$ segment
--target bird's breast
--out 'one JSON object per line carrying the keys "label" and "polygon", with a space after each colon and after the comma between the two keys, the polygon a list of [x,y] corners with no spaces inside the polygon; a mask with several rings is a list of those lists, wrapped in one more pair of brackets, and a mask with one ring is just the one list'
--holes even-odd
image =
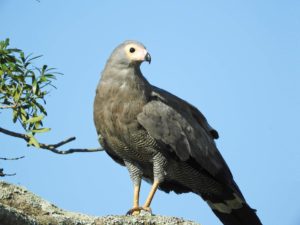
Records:
{"label": "bird's breast", "polygon": [[94,120],[99,134],[101,134],[110,148],[119,156],[124,159],[129,158],[134,161],[151,161],[153,154],[153,146],[155,145],[154,140],[148,137],[148,134],[144,128],[138,123],[137,118],[138,114],[142,112],[144,106],[147,102],[147,97],[146,92],[141,85],[139,85],[135,82],[131,82],[112,82],[110,83],[104,82],[98,87],[94,105]]}
{"label": "bird's breast", "polygon": [[94,112],[95,122],[98,121],[99,125],[104,136],[108,135],[119,136],[126,136],[140,127],[137,121],[137,115],[141,112],[143,107],[146,103],[146,99],[143,94],[136,90],[130,89],[124,83],[116,87],[112,86],[108,88],[104,88],[100,87],[97,92],[94,105]]}

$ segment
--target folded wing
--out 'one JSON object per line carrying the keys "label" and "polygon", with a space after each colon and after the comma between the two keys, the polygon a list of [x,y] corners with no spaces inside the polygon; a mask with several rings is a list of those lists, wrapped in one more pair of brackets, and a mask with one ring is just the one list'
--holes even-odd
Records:
{"label": "folded wing", "polygon": [[138,116],[138,121],[147,131],[152,137],[170,147],[163,150],[175,152],[179,159],[186,162],[189,158],[193,158],[197,162],[197,166],[202,170],[204,169],[219,182],[232,186],[233,185],[233,181],[231,173],[226,163],[215,145],[214,139],[218,138],[218,134],[207,122],[207,121],[200,111],[193,106],[181,99],[163,90],[153,86],[152,100],[143,107],[143,111]]}

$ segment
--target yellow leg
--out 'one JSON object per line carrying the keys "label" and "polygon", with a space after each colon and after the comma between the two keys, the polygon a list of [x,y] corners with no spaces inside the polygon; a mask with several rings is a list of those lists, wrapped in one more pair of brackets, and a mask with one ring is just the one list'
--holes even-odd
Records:
{"label": "yellow leg", "polygon": [[138,185],[134,186],[134,193],[133,208],[127,212],[127,215],[139,215],[141,210],[149,211],[151,214],[151,210],[150,205],[153,199],[155,193],[158,188],[159,184],[159,182],[158,181],[154,181],[154,182],[147,198],[145,203],[143,207],[139,207],[139,199],[140,185]]}
{"label": "yellow leg", "polygon": [[138,215],[140,213],[141,207],[139,207],[139,199],[140,187],[141,183],[140,183],[136,185],[134,185],[134,189],[133,204],[133,208],[128,211],[127,214],[128,215]]}
{"label": "yellow leg", "polygon": [[140,183],[139,185],[135,185],[134,188],[134,195],[133,204],[133,208],[135,208],[139,207],[139,199],[140,187]]}
{"label": "yellow leg", "polygon": [[150,206],[151,203],[153,199],[155,193],[158,188],[159,184],[159,182],[158,181],[154,181],[154,182],[148,196],[144,205],[143,208],[144,209],[148,211],[151,211]]}

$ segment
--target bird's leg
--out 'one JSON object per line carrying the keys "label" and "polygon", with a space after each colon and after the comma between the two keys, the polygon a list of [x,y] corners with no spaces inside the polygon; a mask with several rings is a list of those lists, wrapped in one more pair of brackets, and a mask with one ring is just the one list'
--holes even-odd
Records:
{"label": "bird's leg", "polygon": [[133,208],[138,208],[139,206],[139,198],[140,188],[140,184],[136,185],[134,185],[134,193],[133,204]]}
{"label": "bird's leg", "polygon": [[151,210],[150,205],[153,199],[154,195],[158,188],[160,182],[158,181],[154,181],[154,182],[147,198],[145,202],[145,203],[142,208],[147,211],[151,212]]}
{"label": "bird's leg", "polygon": [[127,213],[127,215],[136,215],[140,213],[141,208],[139,205],[139,196],[141,183],[142,173],[140,169],[135,165],[128,161],[125,161],[125,164],[128,170],[132,181],[134,185],[133,205],[133,206]]}
{"label": "bird's leg", "polygon": [[159,185],[159,182],[157,181],[156,180],[153,184],[148,196],[146,200],[144,205],[141,208],[139,205],[139,192],[140,186],[135,186],[134,189],[134,201],[133,208],[127,212],[127,214],[134,215],[139,215],[141,210],[147,211],[151,213],[152,213],[150,206],[151,203],[155,193]]}
{"label": "bird's leg", "polygon": [[130,215],[138,215],[140,213],[141,207],[139,205],[139,198],[140,190],[141,182],[138,183],[140,184],[134,184],[134,189],[133,204],[133,208],[128,211],[127,214]]}
{"label": "bird's leg", "polygon": [[132,181],[133,179],[134,187],[134,197],[133,208],[126,213],[132,215],[138,215],[142,209],[151,213],[152,211],[150,207],[150,205],[156,192],[158,188],[160,183],[163,182],[164,178],[165,178],[167,161],[165,157],[160,153],[159,152],[153,156],[153,171],[154,181],[151,189],[143,207],[139,207],[139,194],[141,182],[142,174],[141,170],[138,167],[131,163],[125,161],[125,164],[129,171]]}
{"label": "bird's leg", "polygon": [[147,211],[152,212],[150,205],[156,192],[158,188],[160,183],[163,182],[164,178],[165,178],[167,162],[166,158],[161,153],[157,153],[153,158],[153,169],[154,181],[148,196],[146,200],[144,205],[143,205],[142,209]]}

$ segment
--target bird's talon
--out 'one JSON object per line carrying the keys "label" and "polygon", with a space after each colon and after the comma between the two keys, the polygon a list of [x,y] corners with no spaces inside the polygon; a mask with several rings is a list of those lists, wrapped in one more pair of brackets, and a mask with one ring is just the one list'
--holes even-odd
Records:
{"label": "bird's talon", "polygon": [[152,209],[149,207],[142,207],[142,210],[149,212],[151,215],[152,213]]}
{"label": "bird's talon", "polygon": [[132,216],[138,215],[142,212],[140,211],[144,211],[149,213],[152,214],[152,211],[150,207],[135,207],[131,209],[125,214],[128,215],[134,215]]}
{"label": "bird's talon", "polygon": [[142,210],[142,207],[133,207],[133,208],[128,211],[127,211],[126,215],[139,215],[141,210]]}

